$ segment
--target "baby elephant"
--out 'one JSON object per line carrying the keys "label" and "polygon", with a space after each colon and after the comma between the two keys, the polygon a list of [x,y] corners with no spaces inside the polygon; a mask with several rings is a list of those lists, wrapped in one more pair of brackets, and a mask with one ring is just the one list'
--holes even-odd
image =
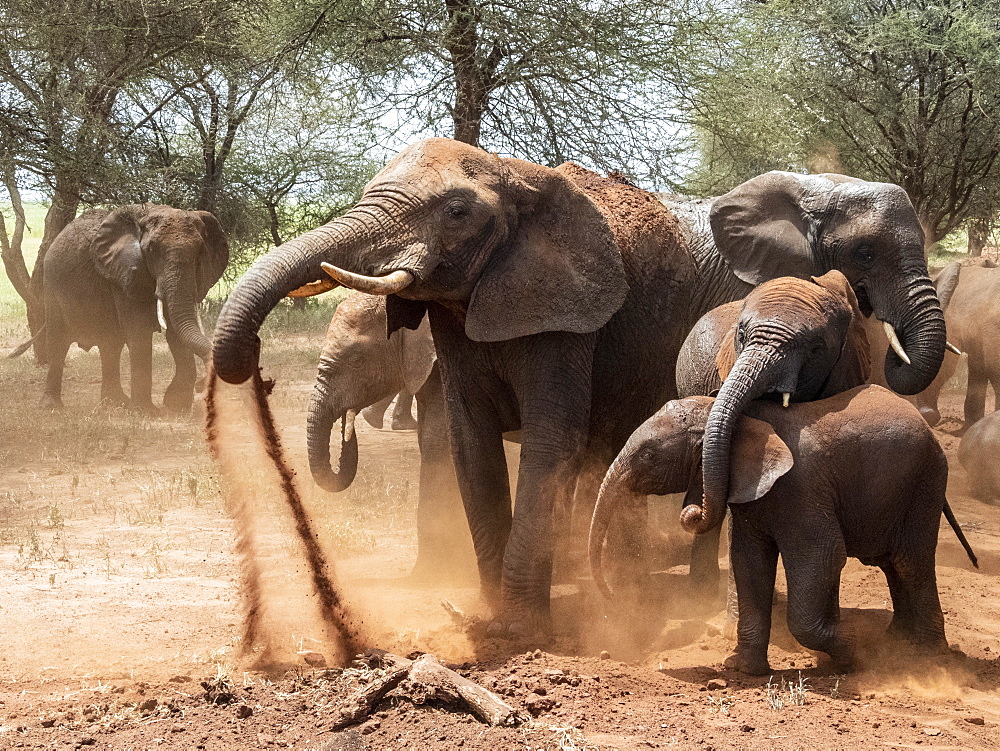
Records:
{"label": "baby elephant", "polygon": [[[948,464],[929,427],[912,404],[881,387],[868,384],[819,401],[782,406],[774,402],[753,401],[738,424],[732,444],[729,495],[733,528],[731,555],[739,603],[738,646],[726,666],[757,675],[770,673],[767,657],[777,559],[781,555],[788,583],[788,629],[804,647],[828,653],[839,668],[848,669],[853,653],[839,626],[839,576],[848,556],[884,570],[895,610],[889,632],[938,651],[947,648],[935,577],[935,554],[940,518],[943,511],[975,565],[977,561],[945,501]],[[602,572],[602,549],[611,516],[632,509],[647,494],[689,493],[686,502],[700,502],[702,483],[699,467],[704,429],[714,400],[707,396],[671,401],[635,431],[605,477],[590,530],[590,557],[595,580],[605,594],[610,594]]]}

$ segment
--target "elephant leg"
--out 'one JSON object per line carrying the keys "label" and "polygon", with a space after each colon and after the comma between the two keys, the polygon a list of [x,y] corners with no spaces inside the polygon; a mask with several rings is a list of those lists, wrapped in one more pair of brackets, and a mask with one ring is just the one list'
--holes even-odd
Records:
{"label": "elephant leg", "polygon": [[63,405],[61,395],[65,362],[71,342],[61,326],[50,323],[47,333],[47,354],[46,361],[48,365],[43,393],[40,402],[41,406],[54,409],[61,409]]}
{"label": "elephant leg", "polygon": [[906,635],[909,640],[925,649],[944,652],[948,647],[945,635],[943,614],[941,608],[936,581],[933,546],[923,545],[918,548],[893,556],[892,563],[900,583],[901,595],[909,604],[910,615]]}
{"label": "elephant leg", "polygon": [[887,632],[890,637],[909,638],[912,633],[914,618],[913,604],[909,590],[892,561],[880,566],[886,578],[893,607],[893,616]]}
{"label": "elephant leg", "polygon": [[121,385],[120,360],[124,344],[119,342],[99,344],[99,351],[101,360],[102,376],[101,397],[102,403],[115,406],[128,406],[128,399]]}
{"label": "elephant leg", "polygon": [[[800,644],[808,649],[825,652],[831,657],[837,669],[847,671],[853,664],[853,650],[841,632],[839,598],[841,571],[846,562],[846,554],[843,541],[838,535],[835,539],[810,543],[807,549],[782,554],[788,588],[788,624],[790,632]],[[817,536],[824,533],[820,529]]]}
{"label": "elephant leg", "polygon": [[399,392],[391,418],[390,427],[393,430],[414,430],[418,428],[417,420],[412,417],[412,403],[415,395],[405,390]]}
{"label": "elephant leg", "polygon": [[495,613],[500,607],[504,552],[508,542],[512,525],[512,508],[506,458],[503,447],[502,428],[495,413],[480,403],[476,409],[465,399],[456,399],[449,406],[449,421],[452,452],[459,486],[476,556],[483,596]]}
{"label": "elephant leg", "polygon": [[726,667],[754,675],[763,675],[771,672],[767,656],[771,625],[774,585],[777,567],[778,549],[773,540],[758,533],[741,529],[734,522],[731,540],[730,558],[739,604],[739,617],[737,631],[737,643],[734,653],[725,662]]}
{"label": "elephant leg", "polygon": [[129,352],[131,408],[148,413],[155,413],[156,410],[152,402],[152,335],[143,336],[139,334],[128,339],[127,344]]}
{"label": "elephant leg", "polygon": [[467,584],[474,569],[474,558],[468,523],[464,515],[455,471],[451,456],[440,376],[435,369],[416,396],[420,419],[418,427],[418,441],[421,457],[419,494],[417,512],[417,531],[418,551],[411,577],[437,584],[445,583]]}
{"label": "elephant leg", "polygon": [[173,328],[168,328],[165,333],[166,339],[175,364],[175,373],[164,394],[164,407],[171,412],[182,413],[189,411],[193,403],[194,389],[197,378],[197,368],[193,351],[184,344]]}
{"label": "elephant leg", "polygon": [[968,386],[964,406],[965,429],[970,427],[983,417],[985,411],[986,391],[988,377],[983,360],[980,352],[970,352],[968,360]]}
{"label": "elephant leg", "polygon": [[362,410],[361,414],[365,421],[374,428],[379,429],[383,428],[385,412],[395,396],[391,395],[381,400],[374,403]]}
{"label": "elephant leg", "polygon": [[692,544],[689,574],[691,583],[692,591],[705,597],[711,602],[717,598],[718,594],[720,576],[719,559],[719,549],[722,528],[721,524],[705,534],[695,535]]}

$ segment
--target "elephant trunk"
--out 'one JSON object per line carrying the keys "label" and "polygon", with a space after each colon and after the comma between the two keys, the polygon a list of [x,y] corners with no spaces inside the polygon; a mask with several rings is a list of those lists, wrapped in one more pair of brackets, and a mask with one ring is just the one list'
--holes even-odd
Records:
{"label": "elephant trunk", "polygon": [[944,316],[933,285],[925,273],[915,271],[918,280],[907,287],[904,300],[896,311],[891,307],[883,313],[873,299],[873,306],[877,317],[893,326],[910,361],[909,365],[891,349],[886,355],[884,373],[886,382],[893,391],[903,395],[917,394],[927,388],[935,378],[943,360],[946,344],[946,336]]}
{"label": "elephant trunk", "polygon": [[224,305],[217,323],[213,347],[214,366],[220,378],[229,383],[242,383],[250,377],[257,366],[259,340],[257,333],[266,316],[288,293],[309,283],[328,278],[321,266],[322,262],[334,260],[356,266],[360,248],[379,244],[393,222],[387,212],[375,206],[359,204],[343,216],[298,237],[271,251],[256,261],[243,277]]}
{"label": "elephant trunk", "polygon": [[611,466],[602,483],[592,517],[589,533],[589,559],[592,575],[599,591],[607,598],[612,598],[612,592],[605,578],[603,567],[603,549],[611,521],[617,511],[633,500],[634,493],[627,487],[627,476],[623,468],[627,460],[624,455],[620,455]]}
{"label": "elephant trunk", "polygon": [[700,534],[711,530],[721,523],[725,514],[729,488],[730,456],[733,434],[737,423],[749,402],[767,392],[773,385],[768,374],[775,371],[782,356],[771,347],[750,344],[744,348],[722,386],[711,409],[705,428],[702,456],[704,491],[701,507],[695,504],[685,506],[681,514],[681,524],[686,531]]}
{"label": "elephant trunk", "polygon": [[[356,414],[354,410],[338,409],[318,383],[311,398],[307,420],[307,445],[310,470],[315,481],[320,487],[329,492],[341,492],[350,486],[356,476],[358,460],[358,446],[354,423]],[[333,424],[337,419],[341,420],[341,445],[338,471],[333,469],[331,461],[330,444]]]}
{"label": "elephant trunk", "polygon": [[166,311],[167,325],[171,327],[184,346],[191,350],[206,363],[211,353],[211,343],[202,329],[198,310],[199,302],[197,298],[195,273],[193,267],[179,270],[177,274],[171,276],[164,282],[162,290],[163,303]]}

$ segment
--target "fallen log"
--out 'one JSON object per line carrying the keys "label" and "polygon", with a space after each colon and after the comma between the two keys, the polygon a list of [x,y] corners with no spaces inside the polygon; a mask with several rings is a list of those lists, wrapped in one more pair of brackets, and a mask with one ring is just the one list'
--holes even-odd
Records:
{"label": "fallen log", "polygon": [[497,695],[443,665],[434,655],[425,654],[413,661],[382,650],[369,650],[361,659],[369,664],[376,663],[387,672],[363,688],[339,712],[332,727],[339,729],[362,721],[369,716],[378,702],[395,689],[398,696],[418,705],[435,702],[458,707],[468,711],[481,721],[492,726],[510,726],[519,724],[523,719],[520,712],[505,702]]}

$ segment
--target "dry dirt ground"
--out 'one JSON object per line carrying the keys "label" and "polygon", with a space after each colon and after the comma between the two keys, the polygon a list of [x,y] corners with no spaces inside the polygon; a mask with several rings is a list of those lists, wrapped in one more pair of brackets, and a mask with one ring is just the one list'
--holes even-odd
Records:
{"label": "dry dirt ground", "polygon": [[[517,727],[490,728],[460,710],[388,696],[366,722],[334,731],[336,710],[377,675],[365,668],[335,668],[336,650],[312,618],[299,553],[277,516],[263,520],[261,555],[277,645],[292,668],[283,673],[254,672],[239,657],[243,633],[234,527],[204,443],[199,418],[142,417],[97,409],[98,355],[75,351],[67,371],[66,412],[57,416],[35,408],[43,373],[24,358],[0,367],[0,748],[129,749],[471,749],[822,748],[891,747],[994,748],[1000,742],[1000,509],[968,498],[962,468],[953,460],[949,497],[982,563],[973,571],[949,529],[942,527],[938,574],[953,655],[929,661],[884,643],[881,635],[890,617],[887,589],[879,571],[849,562],[842,586],[843,611],[865,654],[863,670],[841,677],[775,627],[771,678],[748,678],[722,669],[729,650],[719,606],[685,598],[682,564],[658,574],[648,614],[640,618],[605,606],[584,580],[563,582],[555,591],[556,637],[543,651],[480,639],[456,625],[440,604],[445,599],[472,616],[481,612],[476,588],[415,587],[405,579],[415,555],[416,435],[374,431],[359,420],[361,463],[357,482],[349,492],[331,498],[312,487],[304,461],[304,413],[319,337],[273,335],[265,344],[265,370],[279,380],[271,402],[316,527],[351,605],[363,618],[370,643],[403,654],[429,651],[524,712]],[[940,438],[953,459],[961,398],[948,395]],[[676,506],[664,502],[659,516],[676,519]],[[157,348],[159,370],[168,372],[165,352]],[[247,477],[260,469],[253,458],[246,460]]]}

